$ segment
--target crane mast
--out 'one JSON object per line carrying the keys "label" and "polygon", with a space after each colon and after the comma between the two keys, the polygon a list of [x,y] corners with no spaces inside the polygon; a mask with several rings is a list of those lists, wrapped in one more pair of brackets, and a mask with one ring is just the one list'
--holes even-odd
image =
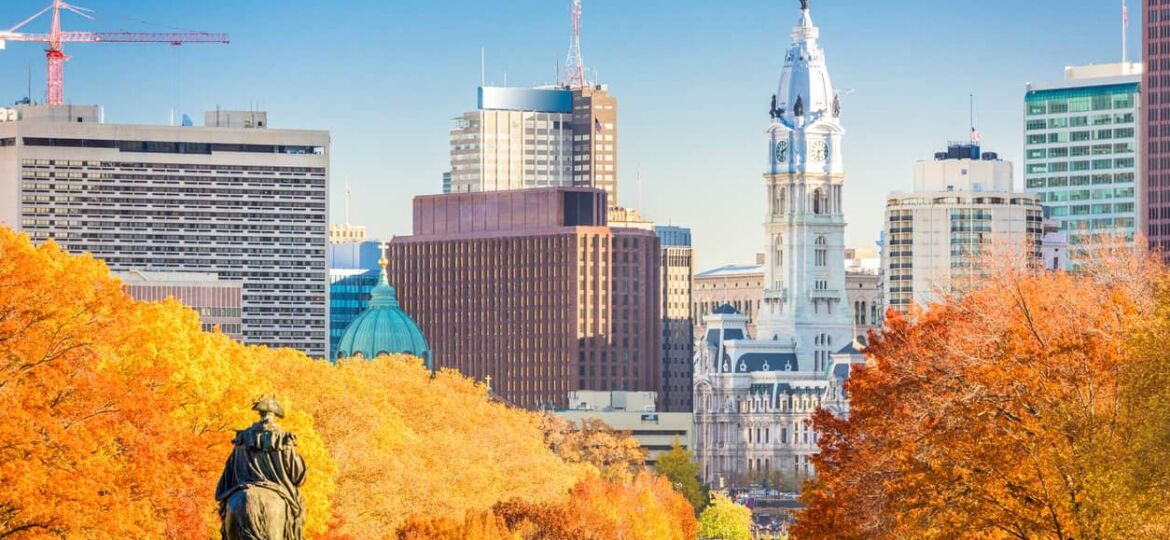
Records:
{"label": "crane mast", "polygon": [[[5,31],[0,31],[0,49],[5,41],[30,42],[42,42],[48,44],[45,51],[47,67],[46,102],[51,105],[64,104],[63,63],[71,57],[63,52],[62,44],[66,42],[113,43],[168,43],[175,46],[187,43],[229,43],[228,35],[222,33],[188,32],[148,33],[134,32],[64,32],[61,27],[61,11],[66,10],[92,20],[92,10],[70,4],[62,0],[53,0],[50,5]],[[25,25],[51,10],[50,32],[46,34],[34,34],[18,32]]]}

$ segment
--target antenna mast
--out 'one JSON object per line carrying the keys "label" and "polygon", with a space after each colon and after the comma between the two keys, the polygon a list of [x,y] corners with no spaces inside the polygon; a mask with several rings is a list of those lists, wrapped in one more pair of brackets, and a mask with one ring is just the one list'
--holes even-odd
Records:
{"label": "antenna mast", "polygon": [[573,0],[571,10],[571,24],[570,47],[567,59],[562,84],[571,87],[583,87],[587,85],[584,73],[585,69],[580,46],[580,32],[581,0]]}

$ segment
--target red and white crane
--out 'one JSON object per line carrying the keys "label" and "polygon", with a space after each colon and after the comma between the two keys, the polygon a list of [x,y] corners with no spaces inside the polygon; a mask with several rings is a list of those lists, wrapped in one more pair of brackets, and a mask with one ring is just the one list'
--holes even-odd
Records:
{"label": "red and white crane", "polygon": [[[5,31],[0,31],[0,49],[6,41],[31,42],[43,42],[48,44],[46,49],[47,73],[46,100],[48,104],[57,105],[63,104],[63,64],[70,57],[62,51],[62,44],[66,42],[115,43],[168,43],[175,46],[187,43],[229,43],[228,35],[222,33],[188,32],[148,33],[126,32],[83,32],[61,31],[61,11],[66,10],[92,20],[92,10],[69,4],[62,0],[53,0],[50,5]],[[49,34],[33,34],[17,32],[21,28],[51,10],[51,28]]]}

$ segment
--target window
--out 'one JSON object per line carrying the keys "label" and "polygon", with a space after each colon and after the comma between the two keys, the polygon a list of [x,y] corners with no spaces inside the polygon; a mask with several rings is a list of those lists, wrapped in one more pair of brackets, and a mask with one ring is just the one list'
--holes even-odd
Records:
{"label": "window", "polygon": [[819,267],[823,267],[827,266],[827,256],[826,241],[824,236],[818,236],[815,241],[815,245],[816,247],[814,251],[815,266]]}

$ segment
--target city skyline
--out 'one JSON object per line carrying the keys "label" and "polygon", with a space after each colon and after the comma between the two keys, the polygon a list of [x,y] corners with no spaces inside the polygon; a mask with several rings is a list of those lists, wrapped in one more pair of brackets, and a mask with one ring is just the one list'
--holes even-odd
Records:
{"label": "city skyline", "polygon": [[[447,170],[449,120],[473,107],[480,78],[480,47],[486,49],[486,83],[519,86],[550,83],[568,48],[569,2],[495,2],[492,10],[459,0],[438,11],[433,4],[358,5],[351,10],[296,1],[284,3],[280,12],[217,0],[192,5],[94,0],[84,5],[96,10],[96,22],[66,15],[66,29],[99,31],[185,29],[229,32],[233,44],[225,47],[66,46],[65,101],[103,105],[109,122],[166,124],[171,108],[194,117],[217,106],[268,110],[279,126],[332,130],[331,222],[342,222],[346,177],[355,192],[350,221],[367,225],[373,238],[408,234],[411,197],[440,192],[441,174]],[[765,211],[755,194],[766,165],[767,98],[774,90],[797,3],[753,1],[724,5],[689,2],[585,0],[582,44],[585,61],[622,102],[621,205],[639,208],[650,220],[693,228],[698,269],[750,261],[761,248],[750,234]],[[949,6],[945,16],[926,1],[873,4],[872,13],[859,13],[851,2],[812,1],[815,23],[839,29],[824,39],[828,62],[843,93],[843,116],[851,132],[844,152],[852,187],[844,202],[847,245],[870,249],[880,229],[885,194],[910,189],[913,161],[928,159],[941,141],[967,137],[969,92],[977,95],[977,122],[985,147],[1016,165],[1015,185],[1022,185],[1022,96],[1027,82],[1059,79],[1065,66],[1120,61],[1120,2],[1050,1],[1022,5],[1004,0]],[[0,69],[12,75],[0,83],[0,98],[13,101],[27,94],[26,70],[31,70],[32,94],[39,101],[44,91],[44,52],[31,44],[10,43],[0,55]],[[0,27],[17,23],[46,2],[20,0],[0,13]],[[1130,3],[1130,60],[1140,60],[1140,3]],[[359,21],[374,21],[374,32],[355,29]],[[41,32],[48,23],[36,22],[28,30]],[[475,17],[453,17],[463,9]]]}

